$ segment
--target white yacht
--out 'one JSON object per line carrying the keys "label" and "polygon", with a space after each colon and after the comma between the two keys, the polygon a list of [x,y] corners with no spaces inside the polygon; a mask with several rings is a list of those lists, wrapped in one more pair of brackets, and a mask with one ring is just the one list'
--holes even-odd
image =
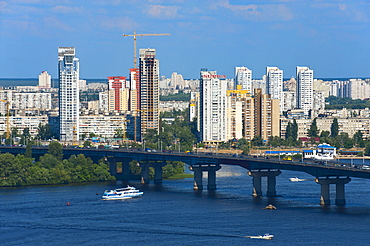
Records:
{"label": "white yacht", "polygon": [[306,181],[306,179],[300,179],[297,177],[292,177],[294,178],[290,178],[288,179],[292,182],[295,182]]}
{"label": "white yacht", "polygon": [[271,235],[267,233],[262,236],[261,235],[257,236],[247,236],[247,238],[259,239],[272,240],[274,236],[275,235]]}
{"label": "white yacht", "polygon": [[135,188],[136,187],[127,186],[126,188],[122,188],[111,190],[106,190],[103,195],[101,199],[108,200],[128,199],[130,198],[139,197],[143,195],[143,192],[140,191]]}

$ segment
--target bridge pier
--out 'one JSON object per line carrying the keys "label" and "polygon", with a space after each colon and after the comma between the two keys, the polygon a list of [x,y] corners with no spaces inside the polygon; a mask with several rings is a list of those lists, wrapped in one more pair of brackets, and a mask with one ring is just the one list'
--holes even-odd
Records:
{"label": "bridge pier", "polygon": [[117,158],[107,158],[107,160],[109,163],[109,171],[112,176],[116,176],[117,174]]}
{"label": "bridge pier", "polygon": [[131,160],[123,159],[122,162],[122,174],[128,177],[129,177],[130,173],[130,166],[129,164]]}
{"label": "bridge pier", "polygon": [[276,197],[276,176],[280,175],[282,171],[278,170],[273,171],[269,170],[265,171],[257,170],[259,171],[253,170],[252,170],[248,172],[248,176],[252,176],[253,180],[253,191],[252,195],[255,197],[261,197],[262,195],[262,187],[261,178],[263,177],[267,177],[267,197]]}
{"label": "bridge pier", "polygon": [[194,189],[197,190],[201,190],[203,189],[203,185],[202,181],[203,177],[203,172],[206,171],[208,172],[208,178],[207,189],[210,190],[214,190],[217,188],[216,181],[216,171],[220,170],[221,166],[218,164],[210,164],[206,165],[202,164],[196,164],[198,165],[193,165],[188,168],[193,171],[194,171]]}
{"label": "bridge pier", "polygon": [[159,162],[140,162],[140,165],[142,169],[142,173],[141,182],[143,184],[148,184],[150,183],[149,174],[149,167],[153,167],[154,169],[154,184],[160,185],[163,181],[163,171],[162,167],[166,165],[167,164],[165,161],[161,161]]}
{"label": "bridge pier", "polygon": [[335,204],[339,206],[344,206],[346,202],[345,197],[345,186],[343,186],[351,181],[352,180],[348,177],[344,178],[335,177],[337,178],[331,178],[327,177],[325,178],[317,178],[316,177],[315,182],[321,185],[321,191],[320,204],[323,205],[330,205],[330,184],[335,184],[336,186],[336,195]]}
{"label": "bridge pier", "polygon": [[163,173],[163,169],[161,168],[167,164],[164,160],[163,162],[157,162],[155,165],[154,170],[155,168],[154,180],[154,184],[159,185],[161,185],[163,182],[163,176],[162,178]]}

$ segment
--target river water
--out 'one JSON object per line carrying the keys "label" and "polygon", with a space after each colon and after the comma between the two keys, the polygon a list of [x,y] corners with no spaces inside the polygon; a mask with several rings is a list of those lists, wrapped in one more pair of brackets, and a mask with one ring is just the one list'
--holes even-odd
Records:
{"label": "river water", "polygon": [[[27,187],[19,188],[0,188],[0,245],[214,245],[366,245],[370,244],[370,180],[353,178],[346,186],[347,204],[343,209],[333,205],[324,208],[319,205],[320,193],[320,186],[313,181],[313,177],[305,173],[284,171],[277,178],[277,192],[279,197],[272,199],[264,197],[257,199],[252,198],[252,178],[247,175],[247,170],[237,166],[224,166],[217,173],[217,181],[218,189],[214,192],[203,191],[194,192],[192,179],[176,180],[165,180],[162,186],[142,185],[137,182],[130,182],[130,184],[144,191],[143,197],[129,200],[111,201],[100,200],[104,189],[118,188],[126,184],[108,183],[98,183],[71,185]],[[245,237],[251,235],[262,235],[267,232],[275,236],[273,240],[250,239]],[[290,182],[289,178],[295,176],[308,180],[301,182]],[[266,210],[262,208],[271,203],[276,206],[277,210]],[[266,184],[263,182],[263,191],[266,192]]]}

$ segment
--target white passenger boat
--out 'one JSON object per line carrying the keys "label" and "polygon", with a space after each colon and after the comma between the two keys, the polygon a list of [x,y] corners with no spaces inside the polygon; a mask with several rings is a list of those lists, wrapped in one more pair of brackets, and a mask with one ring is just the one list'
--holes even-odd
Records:
{"label": "white passenger boat", "polygon": [[306,181],[306,179],[300,179],[297,177],[292,177],[294,178],[290,178],[288,179],[292,182],[295,182]]}
{"label": "white passenger boat", "polygon": [[262,237],[261,235],[257,236],[247,236],[247,238],[259,239],[272,240],[274,236],[275,235],[271,235],[267,233],[268,234],[264,234]]}
{"label": "white passenger boat", "polygon": [[143,192],[140,191],[134,187],[128,186],[126,188],[122,188],[111,190],[106,190],[103,195],[101,199],[108,200],[128,199],[130,198],[139,197],[143,195]]}

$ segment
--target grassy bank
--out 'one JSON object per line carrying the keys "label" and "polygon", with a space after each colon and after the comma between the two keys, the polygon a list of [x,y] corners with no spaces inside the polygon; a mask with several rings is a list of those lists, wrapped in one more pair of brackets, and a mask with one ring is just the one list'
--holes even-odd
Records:
{"label": "grassy bank", "polygon": [[192,178],[195,176],[192,174],[187,174],[183,173],[181,174],[177,174],[169,177],[166,179],[183,179],[188,178]]}

